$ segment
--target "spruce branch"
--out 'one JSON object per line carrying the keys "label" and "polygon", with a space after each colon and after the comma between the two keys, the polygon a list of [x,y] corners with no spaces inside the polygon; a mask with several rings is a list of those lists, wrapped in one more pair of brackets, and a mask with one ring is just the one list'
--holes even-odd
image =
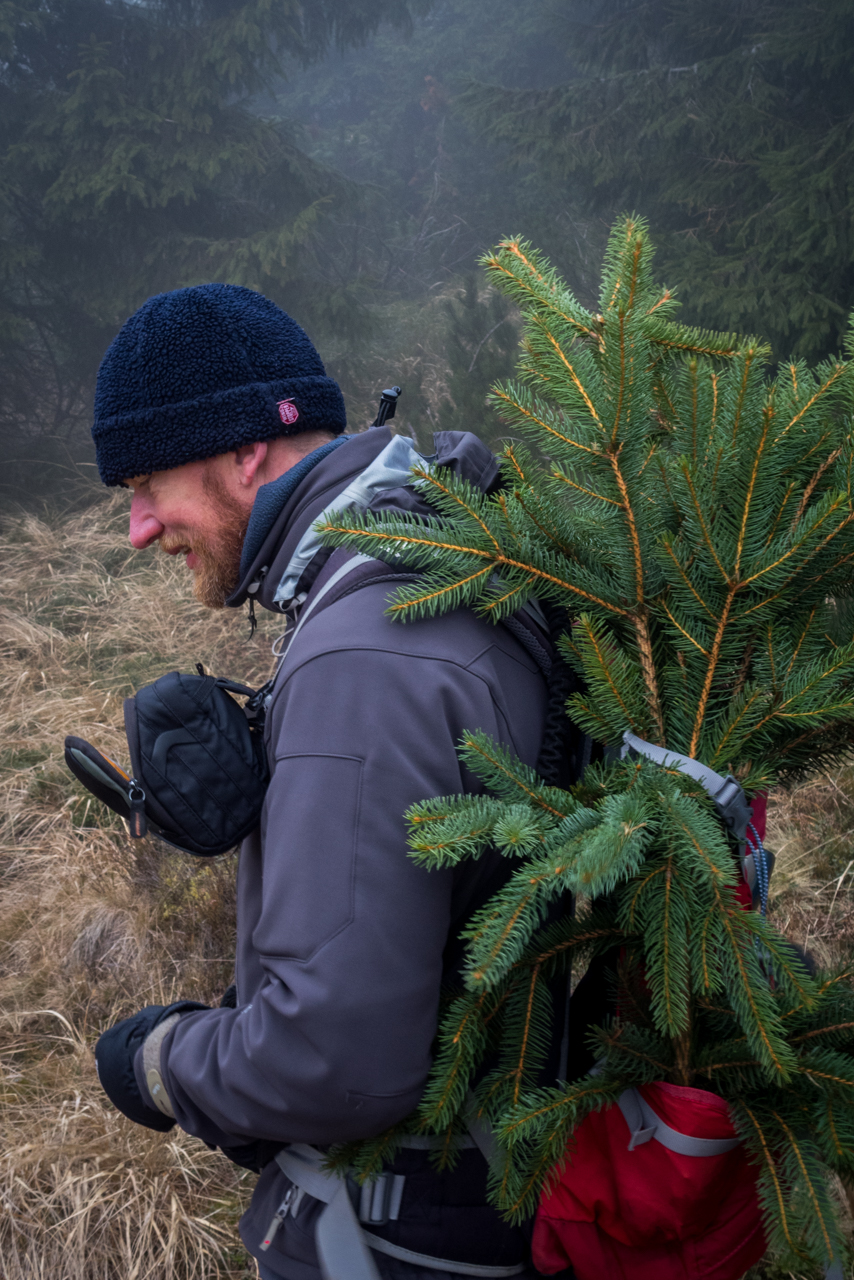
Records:
{"label": "spruce branch", "polygon": [[[474,729],[462,737],[460,757],[487,794],[426,800],[408,813],[411,855],[428,868],[450,867],[494,849],[514,860],[507,880],[466,927],[460,987],[443,1018],[434,1066],[415,1125],[440,1135],[444,1151],[465,1125],[471,1087],[503,1150],[489,1182],[494,1201],[511,1219],[524,1217],[572,1156],[572,1136],[590,1112],[613,1104],[624,1090],[659,1080],[710,1087],[726,1100],[756,1171],[768,1237],[818,1266],[843,1253],[828,1180],[831,1170],[854,1178],[854,990],[849,972],[811,977],[796,952],[760,914],[746,911],[739,897],[740,855],[701,786],[674,767],[616,757],[626,731],[739,778],[749,796],[846,756],[854,739],[854,645],[837,614],[854,595],[854,327],[843,355],[813,368],[790,361],[769,377],[767,347],[757,339],[702,332],[679,325],[674,295],[654,281],[651,243],[644,221],[630,216],[616,225],[609,240],[596,312],[581,306],[542,255],[518,237],[506,239],[484,261],[487,276],[521,308],[525,327],[516,380],[494,386],[490,402],[515,437],[501,459],[501,485],[489,496],[425,463],[411,480],[436,512],[433,519],[367,513],[332,516],[321,528],[328,540],[418,573],[389,602],[389,615],[405,622],[463,606],[498,624],[535,596],[568,619],[555,649],[582,680],[565,705],[570,720],[605,749],[570,791],[547,785],[507,747]],[[545,1089],[538,1075],[555,1032],[554,988],[575,955],[593,958],[610,974],[609,1008],[599,1026],[581,1031],[597,1056],[597,1075]],[[564,905],[579,893],[587,906],[574,919]]]}

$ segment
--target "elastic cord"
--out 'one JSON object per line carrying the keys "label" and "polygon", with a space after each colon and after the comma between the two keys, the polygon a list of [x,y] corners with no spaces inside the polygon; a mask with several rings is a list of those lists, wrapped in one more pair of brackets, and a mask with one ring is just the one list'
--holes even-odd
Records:
{"label": "elastic cord", "polygon": [[755,869],[760,898],[760,909],[762,917],[766,916],[770,877],[767,860],[767,855],[762,841],[755,826],[750,822],[747,827],[746,842],[753,855]]}

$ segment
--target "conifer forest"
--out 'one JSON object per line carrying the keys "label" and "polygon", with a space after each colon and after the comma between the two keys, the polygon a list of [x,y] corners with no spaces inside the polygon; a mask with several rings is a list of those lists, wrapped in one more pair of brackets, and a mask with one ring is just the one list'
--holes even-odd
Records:
{"label": "conifer forest", "polygon": [[[254,1280],[256,1269],[235,1231],[255,1178],[175,1129],[164,1135],[128,1123],[97,1090],[91,1050],[100,1028],[140,1007],[185,996],[216,1004],[233,974],[236,854],[191,860],[155,840],[134,841],[70,779],[61,761],[64,734],[79,733],[122,757],[122,699],[171,668],[205,667],[257,686],[270,676],[270,644],[283,628],[269,615],[247,641],[243,617],[203,611],[172,558],[134,556],[127,542],[127,494],[99,487],[89,432],[98,362],[125,319],[152,294],[214,280],[259,289],[303,324],[344,393],[350,432],[369,426],[384,386],[404,389],[393,426],[427,456],[434,430],[474,430],[500,457],[502,484],[488,495],[425,464],[411,479],[435,515],[343,515],[325,520],[324,541],[392,562],[415,575],[389,598],[399,622],[467,606],[498,623],[535,598],[557,640],[565,710],[592,750],[580,781],[527,767],[481,731],[465,735],[459,755],[484,795],[426,797],[406,814],[410,857],[426,868],[453,867],[495,848],[516,862],[513,875],[466,928],[463,985],[444,999],[432,1074],[418,1110],[391,1131],[332,1151],[330,1161],[370,1180],[408,1135],[438,1135],[441,1164],[476,1111],[495,1136],[489,1199],[512,1222],[530,1217],[580,1136],[628,1092],[662,1081],[722,1098],[754,1172],[766,1253],[747,1273],[752,1280],[837,1280],[854,1275],[854,492],[854,3],[850,0],[47,0],[0,0],[0,1009],[0,1276],[5,1280]],[[568,1085],[543,1087],[539,1073],[560,1012],[554,995],[615,955],[609,1019],[588,1036]],[[674,759],[700,761],[769,807],[765,847],[752,826],[728,835],[704,786]],[[746,910],[734,847],[750,864],[754,910]]]}
{"label": "conifer forest", "polygon": [[69,480],[68,468],[85,462],[88,416],[99,357],[125,317],[154,292],[213,279],[259,287],[304,324],[345,391],[354,427],[370,422],[377,387],[404,384],[406,419],[416,433],[481,420],[489,385],[512,372],[519,330],[515,309],[478,271],[477,258],[506,234],[521,234],[539,247],[585,304],[593,300],[608,230],[617,216],[633,211],[650,220],[661,276],[678,293],[686,322],[762,335],[778,358],[820,359],[839,349],[854,296],[851,139],[853,12],[848,0],[738,2],[586,0],[432,0],[258,0],[248,3],[171,0],[4,0],[0,13],[0,444],[7,497]]}

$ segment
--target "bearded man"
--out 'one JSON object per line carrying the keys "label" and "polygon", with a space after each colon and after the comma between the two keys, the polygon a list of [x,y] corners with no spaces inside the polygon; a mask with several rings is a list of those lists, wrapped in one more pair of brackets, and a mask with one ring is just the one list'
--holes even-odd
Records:
{"label": "bearded man", "polygon": [[[506,879],[512,864],[493,853],[450,870],[426,872],[407,857],[404,811],[422,798],[482,789],[460,764],[456,748],[465,731],[483,730],[532,765],[538,760],[548,691],[541,667],[509,627],[491,625],[465,610],[400,626],[385,615],[395,570],[374,561],[362,562],[331,591],[350,555],[323,548],[312,527],[323,512],[346,509],[427,511],[408,479],[417,456],[411,441],[381,428],[347,436],[343,399],[304,331],[270,301],[248,289],[212,284],[156,296],[127,321],[104,357],[98,380],[93,433],[102,480],[131,488],[130,537],[134,547],[185,555],[203,605],[238,608],[246,601],[304,621],[280,662],[265,723],[270,779],[259,827],[240,848],[235,1007],[204,1008],[190,1001],[145,1010],[105,1032],[95,1050],[102,1086],[127,1116],[153,1128],[180,1127],[261,1174],[240,1231],[265,1280],[419,1280],[451,1276],[533,1276],[526,1230],[508,1226],[486,1202],[487,1134],[463,1138],[456,1167],[437,1173],[425,1137],[409,1136],[379,1180],[364,1187],[324,1171],[324,1152],[333,1144],[371,1137],[404,1120],[419,1103],[429,1071],[442,990],[460,989],[461,929]],[[467,433],[439,433],[433,462],[487,490],[498,479],[497,461],[481,442]]]}

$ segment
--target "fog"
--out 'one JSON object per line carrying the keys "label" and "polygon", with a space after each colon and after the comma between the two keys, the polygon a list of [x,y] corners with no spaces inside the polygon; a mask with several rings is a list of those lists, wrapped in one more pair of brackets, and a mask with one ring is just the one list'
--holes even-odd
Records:
{"label": "fog", "polygon": [[473,428],[493,440],[501,430],[484,403],[489,384],[512,373],[518,330],[510,307],[487,290],[477,267],[479,256],[505,234],[520,234],[539,246],[588,305],[610,221],[630,209],[650,220],[662,278],[677,290],[692,323],[763,334],[779,357],[818,359],[838,349],[854,294],[852,221],[853,13],[849,0],[822,1],[807,12],[790,2],[755,5],[720,1],[494,0],[307,0],[302,6],[205,0],[126,3],[121,0],[11,0],[0,41],[0,501],[14,505],[89,492],[97,483],[88,436],[97,363],[124,319],[152,293],[209,280],[231,281],[262,290],[304,324],[345,393],[351,430],[369,423],[380,388],[395,381],[404,387],[398,421],[426,446],[434,428]]}

